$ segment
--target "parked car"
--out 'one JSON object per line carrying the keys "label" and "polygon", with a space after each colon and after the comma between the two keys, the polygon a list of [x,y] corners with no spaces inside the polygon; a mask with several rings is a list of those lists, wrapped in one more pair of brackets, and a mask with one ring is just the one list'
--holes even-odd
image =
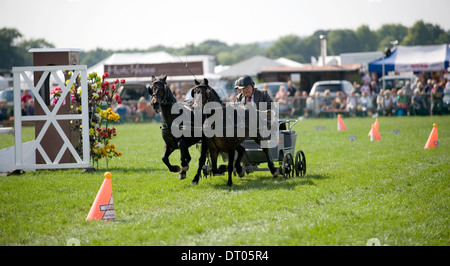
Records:
{"label": "parked car", "polygon": [[[14,91],[12,87],[0,91],[0,120],[7,119],[8,117],[13,115],[14,105]],[[21,96],[23,93],[23,91],[27,90],[30,95],[34,98],[34,96],[30,90],[26,89],[22,89],[22,91]]]}
{"label": "parked car", "polygon": [[[273,98],[274,98],[279,89],[280,86],[284,86],[285,87],[285,91],[287,91],[288,85],[286,82],[267,82],[268,86],[268,94]],[[260,90],[264,90],[264,83],[257,83],[259,84],[255,84],[255,88],[256,88]]]}
{"label": "parked car", "polygon": [[444,88],[443,103],[443,113],[448,114],[450,114],[450,88],[446,88],[445,90]]}
{"label": "parked car", "polygon": [[408,80],[409,81],[411,85],[415,82],[416,76],[412,75],[394,75],[390,76],[385,76],[379,79],[379,85],[381,89],[383,85],[383,79],[385,82],[385,89],[387,89],[392,90],[390,89],[395,88],[398,90],[402,88],[405,84]]}
{"label": "parked car", "polygon": [[320,92],[320,96],[324,96],[324,92],[329,89],[331,97],[335,97],[337,92],[339,91],[343,92],[346,96],[349,96],[351,92],[354,88],[352,84],[349,81],[345,80],[330,80],[326,81],[318,81],[314,83],[310,92],[310,96],[314,96],[315,92]]}
{"label": "parked car", "polygon": [[120,90],[119,93],[121,98],[123,102],[127,103],[130,102],[134,104],[143,96],[149,101],[150,100],[150,96],[145,86],[146,84],[142,82],[126,82]]}

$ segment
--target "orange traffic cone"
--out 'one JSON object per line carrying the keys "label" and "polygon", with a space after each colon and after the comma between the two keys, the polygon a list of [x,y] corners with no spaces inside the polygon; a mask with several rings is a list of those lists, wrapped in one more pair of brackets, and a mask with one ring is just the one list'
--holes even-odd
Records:
{"label": "orange traffic cone", "polygon": [[431,132],[424,148],[424,149],[433,148],[438,148],[438,135],[437,126],[435,122],[433,125],[433,128]]}
{"label": "orange traffic cone", "polygon": [[346,130],[346,127],[341,117],[341,114],[338,114],[337,119],[337,127],[338,131],[341,131]]}
{"label": "orange traffic cone", "polygon": [[378,130],[378,118],[375,123],[371,125],[371,131],[369,132],[370,136],[370,140],[372,141],[381,140],[381,137]]}
{"label": "orange traffic cone", "polygon": [[[377,132],[378,132],[379,124],[378,119],[378,117],[373,125],[376,127]],[[368,134],[368,136],[372,136],[372,127]]]}
{"label": "orange traffic cone", "polygon": [[104,174],[105,178],[99,191],[94,201],[86,220],[110,220],[115,221],[115,215],[113,199],[112,193],[111,172],[107,172]]}

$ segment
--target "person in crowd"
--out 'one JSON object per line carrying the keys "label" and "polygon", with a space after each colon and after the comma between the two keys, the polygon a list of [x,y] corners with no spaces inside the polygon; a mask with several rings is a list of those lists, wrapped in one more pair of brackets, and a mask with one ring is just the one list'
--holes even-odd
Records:
{"label": "person in crowd", "polygon": [[402,89],[401,88],[398,92],[397,97],[397,116],[403,116],[407,114],[408,107],[406,99],[406,91]]}
{"label": "person in crowd", "polygon": [[174,95],[178,102],[179,101],[183,101],[185,100],[185,96],[182,91],[181,89],[175,89],[175,91]]}
{"label": "person in crowd", "polygon": [[289,93],[285,91],[285,88],[282,84],[279,88],[279,89],[275,96],[275,101],[279,103],[279,110],[282,111],[286,111],[290,109],[290,104],[288,100]]}
{"label": "person in crowd", "polygon": [[414,93],[411,99],[411,107],[410,114],[415,115],[425,115],[426,113],[426,107],[424,102],[424,98],[419,89],[417,87],[414,91]]}
{"label": "person in crowd", "polygon": [[376,82],[377,81],[373,80],[370,83],[369,88],[370,86],[370,92],[369,96],[371,97],[377,94],[379,94],[380,90],[380,88]]}
{"label": "person in crowd", "polygon": [[324,95],[321,101],[320,106],[320,112],[332,109],[333,102],[333,98],[331,97],[331,93],[329,89],[325,90]]}
{"label": "person in crowd", "polygon": [[383,115],[386,116],[391,116],[393,111],[393,105],[390,90],[385,90],[384,93],[384,97],[382,103],[382,107]]}
{"label": "person in crowd", "polygon": [[365,92],[362,92],[362,94],[359,100],[359,103],[361,107],[361,115],[364,117],[370,115],[371,115],[372,105],[372,100],[370,96]]}
{"label": "person in crowd", "polygon": [[418,84],[422,83],[421,82],[419,77],[416,77],[415,80],[411,85],[411,89],[414,91],[418,86]]}
{"label": "person in crowd", "polygon": [[[391,96],[390,94],[390,96],[392,101],[393,108],[392,112],[394,113],[392,114],[396,114],[397,110],[397,90],[396,88],[392,88],[390,91]],[[407,99],[408,101],[408,96]],[[410,101],[410,96],[409,99]]]}
{"label": "person in crowd", "polygon": [[314,95],[307,98],[306,101],[306,109],[305,114],[310,117],[318,117],[320,113],[320,108],[322,100],[322,99],[320,96],[320,92],[315,92],[315,94]]}
{"label": "person in crowd", "polygon": [[408,97],[408,95],[411,96],[412,96],[412,92],[411,85],[410,81],[406,81],[404,86],[401,88],[405,90],[405,93]]}
{"label": "person in crowd", "polygon": [[137,104],[137,106],[135,122],[143,122],[153,118],[155,111],[147,101],[143,95],[139,100]]}
{"label": "person in crowd", "polygon": [[430,94],[433,88],[433,83],[432,79],[428,79],[426,85],[424,87],[425,92],[428,94]]}
{"label": "person in crowd", "polygon": [[434,84],[433,88],[430,94],[431,109],[430,112],[431,115],[440,115],[442,114],[443,98],[443,94],[439,89],[439,87],[437,83],[435,84]]}
{"label": "person in crowd", "polygon": [[382,89],[380,89],[380,93],[377,95],[376,99],[376,103],[377,107],[376,108],[378,115],[382,115],[383,111],[384,92],[384,90]]}
{"label": "person in crowd", "polygon": [[419,88],[420,93],[422,96],[423,101],[424,105],[424,113],[425,115],[430,113],[430,95],[426,93],[426,92],[422,83],[419,83],[417,87],[418,90]]}
{"label": "person in crowd", "polygon": [[359,98],[357,94],[355,89],[354,88],[351,92],[350,96],[348,97],[347,102],[346,108],[352,116],[355,115],[359,104]]}
{"label": "person in crowd", "polygon": [[34,99],[33,97],[29,99],[27,105],[26,104],[27,111],[27,115],[34,115],[35,107],[34,103]]}
{"label": "person in crowd", "polygon": [[289,95],[287,95],[293,97],[295,94],[297,90],[295,86],[291,80],[288,81],[288,86],[287,91]]}
{"label": "person in crowd", "polygon": [[118,104],[113,107],[113,111],[118,114],[119,114],[120,118],[118,121],[121,122],[125,122],[127,119],[132,113],[132,109],[127,105],[122,102],[123,103]]}
{"label": "person in crowd", "polygon": [[294,95],[293,104],[294,111],[294,115],[301,116],[303,116],[305,111],[306,106],[307,92],[305,91],[301,92],[298,90],[297,90]]}
{"label": "person in crowd", "polygon": [[22,111],[22,115],[27,115],[28,104],[30,99],[33,97],[31,96],[33,95],[29,94],[28,90],[24,90],[24,91],[21,97]]}
{"label": "person in crowd", "polygon": [[345,109],[346,107],[346,98],[343,92],[339,91],[336,94],[336,96],[333,101],[333,108],[338,109]]}
{"label": "person in crowd", "polygon": [[353,84],[353,88],[354,88],[356,93],[360,93],[360,88],[361,86],[358,82],[354,81]]}
{"label": "person in crowd", "polygon": [[370,88],[370,77],[367,75],[366,74],[363,78],[363,84],[360,89],[360,94],[362,94],[362,92],[366,92],[367,94],[371,95]]}

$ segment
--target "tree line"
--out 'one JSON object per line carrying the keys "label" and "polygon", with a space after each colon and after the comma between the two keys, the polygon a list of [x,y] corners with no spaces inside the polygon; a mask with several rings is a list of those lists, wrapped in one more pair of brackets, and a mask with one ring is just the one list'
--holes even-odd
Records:
{"label": "tree line", "polygon": [[[310,63],[312,55],[317,58],[320,54],[320,35],[327,35],[327,55],[338,55],[342,53],[381,51],[392,47],[391,41],[398,41],[398,45],[426,45],[450,43],[450,30],[446,31],[439,26],[419,20],[411,27],[406,27],[400,24],[386,24],[375,30],[371,30],[367,25],[363,25],[354,30],[347,29],[325,30],[318,30],[308,37],[301,37],[293,34],[284,36],[275,41],[271,42],[229,45],[219,40],[207,40],[197,45],[191,44],[177,48],[159,45],[144,49],[110,50],[99,48],[94,50],[80,52],[80,63],[89,67],[97,63],[115,52],[142,52],[165,51],[171,54],[182,55],[197,55],[201,54],[214,55],[219,65],[231,65],[252,57],[258,55],[274,58],[284,57],[302,63]],[[43,39],[37,39],[25,40],[17,29],[3,28],[0,33],[0,71],[10,70],[14,66],[32,65],[31,55],[27,52],[31,48],[51,48],[55,46]]]}

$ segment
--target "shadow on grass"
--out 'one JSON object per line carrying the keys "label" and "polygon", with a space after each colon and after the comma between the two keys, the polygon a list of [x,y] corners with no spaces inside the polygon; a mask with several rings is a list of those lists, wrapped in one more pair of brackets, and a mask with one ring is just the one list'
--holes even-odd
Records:
{"label": "shadow on grass", "polygon": [[[172,173],[166,168],[141,168],[143,167],[137,168],[132,168],[116,167],[112,167],[108,169],[94,169],[96,170],[89,172],[85,172],[88,173],[101,173],[109,171],[110,172],[115,171],[113,172],[126,173],[144,173],[142,174],[150,173],[158,171],[167,171],[168,173]],[[179,173],[177,172],[172,172],[175,174]]]}
{"label": "shadow on grass", "polygon": [[[269,177],[253,177],[245,176],[241,179],[239,184],[236,182],[239,177],[232,176],[234,182],[232,187],[227,187],[226,182],[227,178],[222,176],[224,183],[222,184],[214,184],[213,186],[217,188],[223,189],[238,190],[250,190],[255,189],[262,190],[260,189],[269,190],[277,190],[282,189],[291,190],[299,186],[309,185],[310,186],[315,186],[316,184],[314,181],[330,178],[327,176],[326,176],[316,174],[312,175],[308,175],[301,177],[292,177],[285,179],[279,176],[277,178]],[[203,178],[204,182],[208,179]]]}

